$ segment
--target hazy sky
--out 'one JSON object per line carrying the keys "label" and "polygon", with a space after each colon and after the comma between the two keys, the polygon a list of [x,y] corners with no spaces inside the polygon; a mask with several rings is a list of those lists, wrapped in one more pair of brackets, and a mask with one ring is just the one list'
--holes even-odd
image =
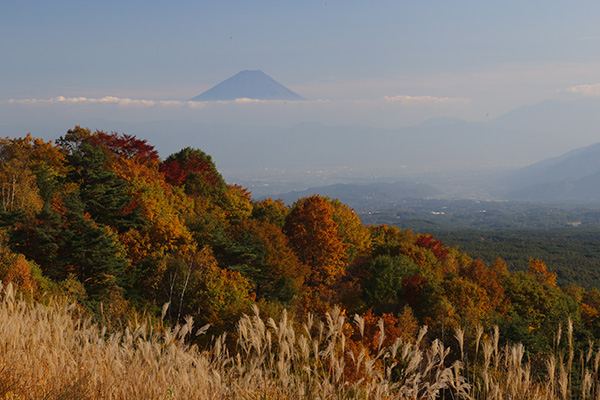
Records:
{"label": "hazy sky", "polygon": [[[453,116],[476,121],[486,121],[525,104],[532,104],[548,99],[568,100],[583,96],[600,96],[600,2],[596,1],[433,1],[414,0],[392,1],[158,1],[48,1],[0,1],[0,119],[6,124],[38,122],[54,118],[73,119],[73,124],[97,117],[117,120],[186,119],[195,121],[282,125],[308,121],[393,127],[418,123],[430,117]],[[259,69],[311,101],[285,105],[267,102],[190,105],[184,101],[244,69]]]}

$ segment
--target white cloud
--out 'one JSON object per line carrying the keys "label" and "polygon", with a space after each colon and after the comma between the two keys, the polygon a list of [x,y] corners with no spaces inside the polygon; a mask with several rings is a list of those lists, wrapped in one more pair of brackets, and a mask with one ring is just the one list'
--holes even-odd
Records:
{"label": "white cloud", "polygon": [[182,106],[185,102],[173,100],[169,101],[160,101],[159,104],[166,107],[175,107]]}
{"label": "white cloud", "polygon": [[157,102],[150,100],[140,100],[125,98],[120,98],[112,96],[107,96],[100,98],[72,97],[59,96],[47,99],[11,99],[7,102],[13,104],[75,104],[79,103],[86,104],[115,104],[123,106],[154,106]]}
{"label": "white cloud", "polygon": [[81,104],[116,105],[126,107],[130,106],[141,107],[186,108],[196,109],[214,106],[256,104],[287,106],[296,106],[300,108],[309,107],[313,105],[345,106],[354,105],[375,105],[383,103],[399,103],[405,105],[437,105],[466,104],[470,103],[471,99],[446,97],[398,95],[394,96],[387,96],[377,99],[354,99],[350,100],[334,99],[321,99],[296,101],[274,100],[265,100],[246,98],[240,98],[232,100],[204,101],[155,100],[136,99],[108,96],[96,98],[86,97],[70,97],[60,96],[43,99],[32,98],[28,99],[8,99],[6,103],[19,105],[64,104],[68,105]]}
{"label": "white cloud", "polygon": [[385,96],[384,100],[388,102],[400,103],[404,105],[434,105],[457,104],[466,104],[470,103],[470,99],[460,98],[439,97],[433,96],[416,96],[398,95],[396,96]]}
{"label": "white cloud", "polygon": [[573,94],[581,95],[586,96],[600,96],[600,84],[586,84],[580,85],[570,87],[565,90],[565,92]]}
{"label": "white cloud", "polygon": [[[212,104],[222,105],[231,104],[281,104],[286,103],[289,101],[277,100],[265,100],[246,98],[238,98],[233,100],[221,101],[188,101],[166,100],[161,101],[138,99],[123,98],[112,96],[107,96],[99,98],[77,97],[70,97],[58,96],[46,99],[10,99],[7,103],[14,104],[114,104],[122,106],[142,106],[151,107],[155,106],[178,107],[202,108]],[[322,100],[316,100],[310,102],[322,102]],[[301,101],[304,103],[307,101]]]}
{"label": "white cloud", "polygon": [[241,99],[226,101],[206,101],[202,102],[171,100],[152,100],[132,99],[128,97],[106,96],[93,97],[63,96],[47,98],[12,99],[0,102],[14,107],[0,107],[0,114],[3,110],[11,110],[11,119],[15,115],[27,115],[39,120],[46,118],[63,118],[70,121],[73,117],[73,111],[76,110],[78,121],[94,120],[99,118],[118,121],[183,120],[214,124],[219,124],[227,121],[240,125],[261,126],[265,124],[282,127],[310,121],[331,125],[351,125],[355,124],[386,128],[396,128],[419,123],[429,118],[444,116],[466,109],[465,105],[468,100],[458,98],[426,96],[390,96],[386,97],[382,95],[375,98],[337,99],[323,99],[296,101]]}

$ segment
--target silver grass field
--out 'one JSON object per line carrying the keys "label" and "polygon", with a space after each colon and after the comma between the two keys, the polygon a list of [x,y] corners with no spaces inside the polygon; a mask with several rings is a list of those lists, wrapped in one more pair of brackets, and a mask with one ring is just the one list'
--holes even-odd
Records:
{"label": "silver grass field", "polygon": [[[586,352],[574,354],[572,342],[572,325],[557,328],[554,353],[547,356],[542,376],[534,377],[523,344],[502,344],[498,328],[486,333],[482,327],[455,330],[454,345],[461,352],[450,359],[450,348],[439,340],[426,341],[427,328],[423,327],[414,343],[396,339],[390,347],[384,347],[383,321],[380,323],[379,344],[376,354],[369,355],[363,350],[356,354],[347,348],[347,339],[343,332],[345,324],[353,324],[362,334],[365,322],[357,315],[349,321],[337,307],[321,321],[310,315],[301,327],[294,326],[284,311],[278,321],[261,319],[258,308],[238,321],[236,334],[238,344],[229,352],[225,335],[214,338],[206,348],[190,345],[192,336],[206,333],[207,326],[197,329],[190,317],[184,324],[173,328],[157,327],[133,321],[122,331],[111,333],[91,320],[78,317],[77,307],[63,299],[49,300],[46,305],[25,300],[16,294],[10,284],[0,289],[0,399],[443,399],[600,399],[598,380],[600,352],[591,342]],[[362,372],[360,379],[350,382],[344,379],[344,370],[349,368]],[[580,377],[577,387],[573,384],[573,375]]]}

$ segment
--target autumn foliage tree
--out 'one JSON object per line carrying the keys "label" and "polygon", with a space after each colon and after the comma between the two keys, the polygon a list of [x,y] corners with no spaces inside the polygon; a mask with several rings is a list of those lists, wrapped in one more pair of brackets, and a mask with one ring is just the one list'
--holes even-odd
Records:
{"label": "autumn foliage tree", "polygon": [[201,196],[208,197],[214,200],[222,200],[226,189],[226,185],[210,156],[200,150],[188,147],[176,153],[171,155],[161,164],[159,169],[164,175],[167,182],[173,185],[184,187],[187,194],[195,196]]}
{"label": "autumn foliage tree", "polygon": [[350,264],[357,256],[366,254],[371,249],[371,236],[368,229],[361,221],[358,215],[349,207],[337,199],[332,200],[326,199],[331,206],[334,220],[338,225],[337,229],[343,241],[347,245],[346,254],[346,264]]}
{"label": "autumn foliage tree", "polygon": [[[186,148],[162,160],[152,145],[132,135],[91,130],[77,126],[53,143],[30,137],[0,139],[0,236],[10,239],[0,241],[0,277],[32,292],[55,288],[106,318],[115,319],[114,326],[134,308],[158,317],[163,304],[168,303],[166,318],[171,324],[182,322],[188,314],[201,323],[211,323],[215,333],[233,329],[239,317],[257,303],[274,319],[284,307],[298,320],[309,313],[323,315],[339,304],[341,313],[362,315],[364,325],[360,333],[354,323],[346,332],[350,349],[372,355],[378,352],[378,332],[382,323],[388,341],[398,335],[410,341],[419,324],[428,324],[432,335],[451,335],[453,328],[481,323],[487,327],[497,324],[509,340],[522,341],[538,351],[548,347],[553,330],[571,317],[580,337],[600,337],[600,292],[596,289],[557,286],[556,277],[541,260],[533,260],[519,272],[510,272],[506,263],[498,259],[491,267],[456,248],[448,247],[431,235],[389,226],[365,226],[355,212],[340,201],[316,195],[300,199],[290,207],[281,200],[253,200],[249,190],[239,185],[227,185],[210,156],[198,149]],[[354,371],[348,379],[361,379],[360,371]]]}
{"label": "autumn foliage tree", "polygon": [[445,248],[441,242],[435,239],[432,235],[428,234],[418,234],[416,240],[416,245],[429,250],[434,254],[439,261],[442,261],[448,254],[449,250]]}
{"label": "autumn foliage tree", "polygon": [[282,199],[278,199],[274,200],[270,198],[266,198],[265,200],[259,201],[253,203],[252,218],[261,221],[269,222],[281,228],[285,225],[286,218],[290,211],[290,208],[286,206]]}
{"label": "autumn foliage tree", "polygon": [[115,132],[110,133],[106,133],[102,131],[97,131],[90,139],[93,145],[102,146],[117,158],[123,160],[132,160],[139,164],[147,165],[158,164],[160,160],[158,153],[153,146],[149,145],[146,140],[139,139],[132,135],[123,134],[119,134]]}
{"label": "autumn foliage tree", "polygon": [[49,196],[51,181],[64,174],[65,169],[63,165],[64,158],[56,146],[42,140],[33,138],[29,134],[24,138],[10,138],[0,139],[0,190],[1,212],[5,214],[22,212],[30,216],[41,210],[44,201]]}
{"label": "autumn foliage tree", "polygon": [[23,254],[15,253],[10,250],[6,244],[6,233],[0,231],[0,282],[5,284],[10,283],[17,285],[22,288],[30,290],[37,288],[37,283],[33,276],[32,270],[39,268],[32,262],[27,260]]}
{"label": "autumn foliage tree", "polygon": [[478,259],[471,262],[469,266],[462,271],[462,275],[469,279],[485,290],[486,294],[485,301],[488,303],[484,306],[501,313],[506,309],[504,288],[502,284],[501,277],[497,268],[489,268],[479,259]]}
{"label": "autumn foliage tree", "polygon": [[344,273],[347,246],[338,230],[338,224],[334,219],[334,210],[327,200],[320,196],[315,195],[297,200],[286,220],[284,231],[288,237],[291,245],[301,262],[307,265],[310,270],[307,281],[309,285],[315,288],[324,289],[330,287],[336,279],[340,278]]}
{"label": "autumn foliage tree", "polygon": [[546,264],[542,260],[536,259],[530,259],[528,266],[528,271],[539,283],[551,286],[552,287],[556,287],[556,274],[548,270]]}
{"label": "autumn foliage tree", "polygon": [[99,148],[107,155],[110,167],[118,177],[131,183],[136,180],[154,181],[164,179],[159,174],[160,159],[158,153],[153,146],[149,145],[146,140],[139,139],[131,135],[114,133],[106,133],[102,131],[96,131],[90,138],[90,143]]}
{"label": "autumn foliage tree", "polygon": [[306,266],[302,264],[290,247],[288,239],[278,227],[270,223],[253,220],[245,220],[231,228],[231,241],[227,250],[228,258],[228,264],[240,270],[255,286],[255,292],[259,298],[277,301],[288,304],[297,297],[301,290],[308,271]]}

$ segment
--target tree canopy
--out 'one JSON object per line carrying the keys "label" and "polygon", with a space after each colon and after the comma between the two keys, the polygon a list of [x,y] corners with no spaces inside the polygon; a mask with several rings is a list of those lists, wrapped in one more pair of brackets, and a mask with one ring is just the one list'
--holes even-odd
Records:
{"label": "tree canopy", "polygon": [[158,318],[163,305],[167,304],[166,318],[174,324],[189,315],[220,330],[230,330],[239,317],[257,303],[267,313],[286,308],[294,315],[323,314],[336,306],[348,313],[359,313],[374,327],[375,318],[384,318],[386,330],[414,336],[417,324],[427,324],[434,333],[451,334],[454,329],[465,326],[499,326],[510,340],[526,342],[537,352],[551,347],[551,331],[571,318],[579,337],[600,338],[600,291],[576,286],[558,287],[557,276],[542,260],[533,258],[518,272],[510,272],[501,258],[490,265],[436,239],[433,235],[387,226],[365,226],[355,212],[340,201],[316,195],[301,198],[289,206],[277,199],[254,200],[247,188],[226,184],[211,157],[201,150],[188,147],[162,160],[154,148],[144,140],[131,135],[93,131],[77,126],[53,143],[29,136],[0,139],[0,278],[37,292],[60,290],[74,297],[93,312],[109,309],[120,315],[144,309]]}

